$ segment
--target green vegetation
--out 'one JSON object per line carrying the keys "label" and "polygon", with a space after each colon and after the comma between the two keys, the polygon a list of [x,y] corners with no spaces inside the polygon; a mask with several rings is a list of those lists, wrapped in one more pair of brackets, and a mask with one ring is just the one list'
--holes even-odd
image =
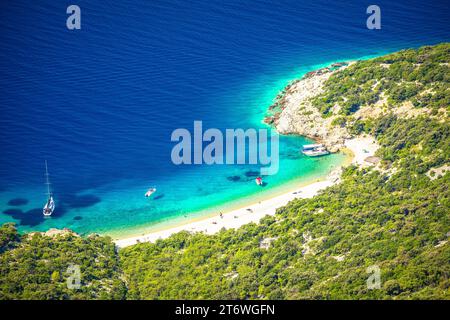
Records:
{"label": "green vegetation", "polygon": [[[372,299],[450,299],[450,247],[448,242],[450,222],[449,174],[431,181],[425,174],[429,169],[449,162],[450,149],[450,128],[446,118],[449,110],[449,78],[450,44],[436,46],[404,51],[368,61],[361,61],[335,74],[328,80],[324,93],[313,101],[326,117],[335,103],[341,106],[339,114],[333,121],[333,125],[346,126],[355,133],[365,132],[374,136],[381,145],[378,155],[382,160],[379,169],[360,169],[351,166],[344,171],[342,183],[329,188],[313,199],[297,200],[278,210],[276,217],[267,217],[259,224],[249,224],[235,231],[223,231],[213,236],[198,234],[181,233],[154,244],[141,244],[121,250],[121,262],[129,283],[128,297],[135,299],[203,298],[210,299]],[[386,106],[392,109],[409,100],[418,108],[426,107],[437,112],[442,108],[447,111],[439,117],[423,115],[408,119],[402,119],[392,114],[363,120],[353,119],[352,115],[362,106],[376,103],[383,92],[387,96]],[[367,289],[367,267],[377,265],[381,271],[381,289]],[[269,248],[261,245],[270,242]]]}
{"label": "green vegetation", "polygon": [[[277,216],[265,218],[260,225],[251,224],[234,231],[224,231],[214,236],[180,234],[154,244],[140,244],[120,251],[124,271],[129,278],[129,297],[138,299],[199,298],[255,299],[259,298],[280,299],[382,299],[400,298],[427,299],[450,299],[450,247],[448,243],[450,220],[449,174],[431,181],[424,173],[429,167],[443,163],[442,154],[449,155],[450,137],[448,124],[427,121],[424,117],[415,121],[394,119],[379,120],[373,130],[382,144],[379,154],[384,160],[384,173],[371,169],[358,170],[355,166],[347,168],[343,175],[343,183],[332,187],[313,199],[294,201],[279,210]],[[366,267],[377,264],[381,270],[382,287],[378,290],[368,290]],[[274,239],[268,249],[261,248],[260,244],[265,239]],[[422,134],[425,126],[428,134]]]}
{"label": "green vegetation", "polygon": [[[376,155],[382,159],[379,166],[361,169],[351,166],[344,170],[341,183],[325,190],[312,199],[296,200],[278,210],[276,216],[264,218],[260,224],[248,224],[236,230],[224,230],[214,236],[182,232],[155,243],[143,243],[123,249],[116,253],[110,239],[95,236],[84,239],[73,235],[50,237],[39,234],[20,237],[13,226],[8,224],[0,228],[0,298],[63,299],[67,298],[150,299],[450,299],[450,191],[450,173],[430,179],[426,173],[431,169],[450,163],[449,78],[450,44],[404,51],[375,59],[356,63],[330,77],[323,94],[314,101],[326,117],[336,103],[341,106],[338,116],[332,121],[335,126],[345,126],[355,133],[366,133],[375,137],[381,146]],[[375,118],[355,119],[352,115],[363,105],[376,103],[383,93],[386,98],[386,108],[393,110],[405,102],[411,102],[415,108],[426,108],[431,111],[405,119],[391,112]],[[69,263],[81,265],[83,285],[79,291],[68,290],[65,284],[64,273]],[[381,269],[381,288],[369,290],[367,286],[367,268],[375,265]]]}
{"label": "green vegetation", "polygon": [[[19,236],[13,224],[5,224],[0,229],[1,254],[0,259],[0,299],[121,299],[125,297],[126,289],[124,282],[120,278],[119,263],[114,244],[107,237],[91,236],[85,239],[70,233],[64,235],[48,236],[38,233],[30,235]],[[79,265],[81,273],[81,285],[79,289],[69,289],[66,282],[74,274],[67,272],[70,265]]]}
{"label": "green vegetation", "polygon": [[446,43],[434,46],[426,46],[417,50],[411,49],[402,51],[367,61],[360,61],[348,68],[336,73],[330,77],[326,83],[324,93],[315,98],[313,102],[324,115],[328,114],[335,104],[340,105],[340,114],[347,116],[357,111],[361,106],[373,104],[380,100],[382,93],[384,93],[391,108],[394,108],[404,101],[409,100],[417,107],[427,107],[436,111],[444,107],[449,113],[450,99],[450,68],[448,64],[450,60],[450,43]]}

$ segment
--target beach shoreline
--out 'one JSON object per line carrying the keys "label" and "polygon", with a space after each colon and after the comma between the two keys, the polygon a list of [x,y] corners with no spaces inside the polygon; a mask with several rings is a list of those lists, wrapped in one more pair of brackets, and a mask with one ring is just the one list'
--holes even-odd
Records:
{"label": "beach shoreline", "polygon": [[350,152],[351,161],[335,169],[324,179],[305,185],[300,186],[288,192],[236,209],[224,212],[211,217],[200,218],[199,220],[191,221],[178,226],[170,227],[136,236],[127,237],[120,239],[114,240],[117,247],[122,248],[140,243],[149,242],[154,242],[160,239],[164,239],[169,237],[173,234],[183,231],[194,232],[202,232],[206,234],[213,234],[218,232],[223,229],[236,229],[248,223],[258,223],[263,217],[275,215],[277,209],[285,205],[289,202],[295,199],[302,199],[311,198],[326,188],[339,183],[341,168],[349,164],[352,164],[360,166],[364,165],[364,159],[370,156],[373,156],[378,147],[373,138],[369,136],[365,137],[358,137],[346,140],[346,149]]}
{"label": "beach shoreline", "polygon": [[[342,166],[347,165],[352,161],[353,157],[350,150],[345,148],[342,153],[345,159],[336,166],[332,166],[327,172],[318,176],[306,177],[308,178],[301,177],[287,182],[275,188],[267,190],[260,188],[260,193],[251,194],[247,196],[235,199],[230,202],[222,204],[199,211],[191,212],[187,212],[183,215],[165,220],[159,222],[155,224],[146,224],[132,228],[127,228],[123,230],[113,231],[109,231],[106,235],[110,236],[114,241],[161,231],[181,226],[187,224],[200,221],[217,216],[221,213],[226,213],[248,207],[262,201],[283,195],[287,193],[294,192],[299,188],[308,186],[313,183],[322,181],[333,171]],[[252,179],[250,183],[255,183]]]}
{"label": "beach shoreline", "polygon": [[[281,134],[298,134],[323,143],[333,152],[343,151],[350,154],[351,161],[345,161],[338,167],[329,172],[326,177],[307,184],[302,183],[285,192],[235,209],[225,210],[219,214],[200,217],[193,220],[182,222],[178,225],[163,227],[158,230],[144,232],[140,235],[119,237],[113,240],[118,248],[121,248],[144,242],[152,242],[169,237],[173,234],[183,231],[194,232],[203,232],[207,234],[214,234],[223,229],[236,229],[248,223],[257,223],[267,215],[275,215],[276,209],[284,206],[292,200],[302,198],[311,198],[323,190],[340,182],[342,168],[350,164],[361,166],[371,165],[365,162],[366,157],[373,157],[378,147],[373,137],[367,136],[354,137],[348,133],[346,128],[331,125],[331,119],[324,119],[312,104],[310,99],[320,94],[327,79],[334,73],[351,65],[354,61],[333,64],[334,68],[324,68],[310,72],[301,78],[292,82],[275,98],[275,103],[268,109],[277,116],[266,116],[264,122],[274,127]],[[298,113],[299,107],[308,112]]]}

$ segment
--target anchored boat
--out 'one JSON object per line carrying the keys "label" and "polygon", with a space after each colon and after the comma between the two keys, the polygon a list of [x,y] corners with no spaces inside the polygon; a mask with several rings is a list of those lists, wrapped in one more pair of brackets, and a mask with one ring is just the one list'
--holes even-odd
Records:
{"label": "anchored boat", "polygon": [[304,145],[301,152],[307,156],[311,157],[315,157],[320,156],[327,155],[330,153],[323,144],[312,144],[308,145]]}
{"label": "anchored boat", "polygon": [[257,177],[255,180],[255,183],[260,186],[263,184],[262,178],[261,177]]}
{"label": "anchored boat", "polygon": [[51,216],[55,209],[55,203],[51,192],[50,189],[49,175],[48,172],[47,161],[45,161],[46,174],[47,196],[47,201],[44,206],[43,211],[43,215],[46,216]]}
{"label": "anchored boat", "polygon": [[150,197],[155,191],[156,193],[156,188],[150,188],[150,190],[149,188],[145,194],[145,197]]}

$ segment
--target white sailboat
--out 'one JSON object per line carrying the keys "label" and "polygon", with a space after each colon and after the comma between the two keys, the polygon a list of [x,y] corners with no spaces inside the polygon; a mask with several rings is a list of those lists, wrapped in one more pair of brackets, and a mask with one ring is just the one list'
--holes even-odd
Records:
{"label": "white sailboat", "polygon": [[47,161],[45,161],[46,173],[47,194],[47,201],[43,209],[43,215],[46,216],[51,216],[55,208],[55,203],[51,192],[50,189],[49,175],[48,172]]}

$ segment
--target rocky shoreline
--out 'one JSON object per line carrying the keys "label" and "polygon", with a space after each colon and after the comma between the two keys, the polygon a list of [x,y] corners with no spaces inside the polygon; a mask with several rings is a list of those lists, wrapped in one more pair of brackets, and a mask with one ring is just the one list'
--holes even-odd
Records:
{"label": "rocky shoreline", "polygon": [[276,97],[273,104],[269,107],[267,116],[265,117],[264,122],[273,127],[281,134],[296,134],[305,136],[323,144],[332,152],[337,152],[340,148],[344,147],[345,140],[351,138],[346,128],[332,125],[334,116],[324,118],[317,108],[312,105],[311,99],[322,93],[325,83],[331,75],[353,64],[355,62],[342,62],[335,63],[327,67],[306,73],[301,79],[297,79],[289,83]]}

